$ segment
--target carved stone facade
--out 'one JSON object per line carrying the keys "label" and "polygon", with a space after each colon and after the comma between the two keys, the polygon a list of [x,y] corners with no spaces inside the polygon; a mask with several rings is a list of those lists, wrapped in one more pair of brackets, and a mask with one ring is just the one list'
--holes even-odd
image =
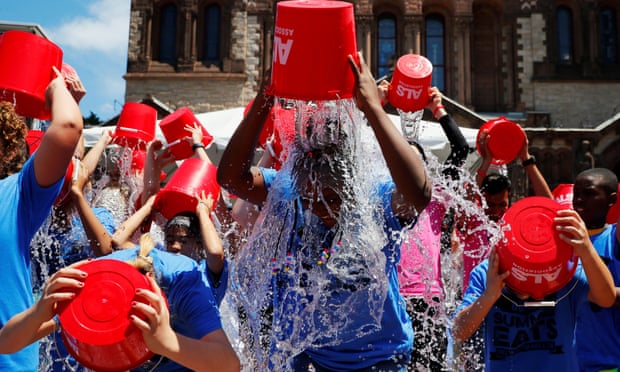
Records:
{"label": "carved stone facade", "polygon": [[[408,53],[426,54],[427,43],[426,20],[432,14],[443,21],[444,94],[456,104],[450,106],[462,126],[477,128],[490,116],[508,115],[526,128],[532,153],[538,156],[541,169],[552,187],[559,183],[572,182],[584,153],[583,141],[590,141],[588,151],[597,166],[607,167],[620,174],[619,140],[620,114],[620,2],[606,0],[354,0],[357,45],[375,72],[378,59],[378,20],[386,14],[396,21],[396,56]],[[255,0],[132,0],[125,101],[137,101],[149,95],[174,108],[188,106],[198,113],[246,105],[255,93],[260,78],[270,66],[276,1]],[[216,62],[209,62],[205,56],[209,8],[218,8],[219,37]],[[565,47],[558,22],[558,11],[570,16],[570,61],[559,62],[559,50]],[[614,43],[601,44],[602,22],[612,19]],[[175,44],[174,59],[163,61],[160,55],[165,40]],[[175,36],[163,35],[169,15],[174,14]],[[612,48],[611,59],[603,61],[601,48]],[[517,194],[527,194],[527,185],[517,186]],[[512,167],[515,178],[519,178],[519,167]]]}

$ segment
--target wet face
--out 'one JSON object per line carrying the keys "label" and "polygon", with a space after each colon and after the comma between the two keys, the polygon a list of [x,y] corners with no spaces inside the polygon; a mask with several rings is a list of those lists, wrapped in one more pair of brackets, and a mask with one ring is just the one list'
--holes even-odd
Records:
{"label": "wet face", "polygon": [[310,209],[313,214],[322,219],[322,220],[326,226],[331,227],[337,223],[337,218],[341,208],[342,200],[336,191],[331,188],[318,188],[309,183],[306,189],[306,193],[301,198],[302,206],[306,209]]}
{"label": "wet face", "polygon": [[196,247],[196,240],[187,227],[177,225],[173,225],[168,227],[165,233],[166,245],[166,250],[171,253],[179,254],[183,254],[191,257]]}
{"label": "wet face", "polygon": [[507,189],[496,194],[483,193],[486,201],[487,206],[485,210],[485,214],[493,221],[496,222],[500,221],[505,213],[509,206],[509,192]]}
{"label": "wet face", "polygon": [[614,201],[607,190],[603,187],[601,178],[594,175],[581,175],[575,181],[573,191],[573,207],[583,220],[589,229],[604,227],[608,209],[613,205]]}

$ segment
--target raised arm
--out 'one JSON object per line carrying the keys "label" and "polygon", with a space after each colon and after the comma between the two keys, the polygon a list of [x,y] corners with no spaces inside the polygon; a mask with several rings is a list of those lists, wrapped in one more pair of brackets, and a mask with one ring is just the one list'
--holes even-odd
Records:
{"label": "raised arm", "polygon": [[267,93],[270,79],[266,78],[249,111],[233,134],[220,160],[217,175],[217,181],[223,187],[240,198],[261,206],[267,197],[267,191],[260,170],[252,166],[255,150],[258,143],[258,139],[267,118],[274,104],[274,97]]}
{"label": "raised arm", "polygon": [[[499,257],[494,248],[489,255],[488,260],[488,265],[486,273],[486,285],[484,290],[474,302],[457,313],[453,323],[453,336],[457,341],[462,342],[470,338],[478,329],[495,303],[499,298],[505,285],[504,279],[509,275],[509,272],[499,273]],[[473,282],[479,278],[472,277]]]}
{"label": "raised arm", "polygon": [[97,166],[102,155],[106,148],[111,142],[111,130],[104,130],[98,140],[92,148],[87,152],[82,161],[86,169],[87,173],[90,177],[94,172]]}
{"label": "raised arm", "polygon": [[225,259],[224,249],[218,232],[210,217],[211,213],[211,205],[213,205],[213,199],[211,194],[205,196],[205,192],[202,191],[201,195],[197,197],[198,202],[196,207],[196,211],[200,224],[200,228],[203,250],[205,248],[207,265],[210,272],[218,276],[222,273],[224,267]]}
{"label": "raised arm", "polygon": [[616,291],[611,273],[591,243],[586,225],[576,211],[572,210],[559,210],[554,220],[556,228],[560,233],[559,237],[564,241],[573,247],[575,255],[580,257],[581,262],[587,278],[590,289],[588,299],[593,302],[602,307],[610,307],[615,303]]}
{"label": "raised arm", "polygon": [[150,218],[152,212],[154,201],[157,195],[152,195],[146,200],[142,206],[118,226],[112,237],[112,243],[114,248],[124,248],[133,247],[134,243],[130,240],[135,231],[142,226],[142,224]]}
{"label": "raised arm", "polygon": [[552,192],[542,174],[537,166],[535,157],[531,156],[529,153],[529,141],[526,134],[524,143],[519,153],[519,157],[534,191],[535,195],[549,198],[553,198]]}
{"label": "raised arm", "polygon": [[55,77],[46,89],[46,101],[51,110],[51,124],[45,132],[40,145],[35,153],[34,165],[35,173],[38,184],[45,187],[53,184],[64,177],[82,133],[83,121],[77,102],[71,94],[61,73],[54,67]]}
{"label": "raised arm", "polygon": [[77,177],[72,184],[71,190],[74,201],[90,246],[96,256],[99,257],[111,253],[113,250],[111,233],[109,232],[97,217],[90,205],[83,192],[84,188],[88,181],[89,177],[88,171],[85,164],[76,160],[75,166],[78,167]]}
{"label": "raised arm", "polygon": [[362,54],[358,53],[360,66],[357,65],[353,56],[349,56],[349,62],[356,78],[355,97],[358,108],[364,113],[375,134],[397,189],[392,198],[392,204],[397,215],[402,218],[412,220],[418,212],[424,209],[431,199],[431,184],[423,163],[420,157],[410,145],[400,132],[393,124],[382,106],[377,87],[369,68],[363,59]]}

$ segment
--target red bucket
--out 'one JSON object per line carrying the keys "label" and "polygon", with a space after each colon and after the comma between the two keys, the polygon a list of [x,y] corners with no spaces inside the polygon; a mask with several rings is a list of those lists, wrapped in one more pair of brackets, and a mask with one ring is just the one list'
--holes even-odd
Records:
{"label": "red bucket", "polygon": [[503,116],[496,119],[490,120],[483,124],[480,128],[478,132],[476,143],[479,152],[480,152],[479,141],[480,136],[483,130],[488,129],[488,149],[492,155],[494,164],[506,164],[511,162],[516,158],[524,143],[525,139],[525,131],[517,124],[508,120]]}
{"label": "red bucket", "polygon": [[420,55],[414,54],[407,54],[399,58],[396,64],[388,93],[388,99],[391,105],[399,109],[404,112],[415,112],[424,109],[428,104],[430,99],[429,90],[432,80],[432,73],[433,67],[431,62],[426,58]]}
{"label": "red bucket", "polygon": [[348,61],[348,55],[353,55],[357,60],[357,51],[353,5],[343,1],[311,0],[297,0],[295,1],[281,1],[277,3],[274,37],[272,71],[271,80],[273,92],[276,96],[308,101],[313,100],[331,100],[353,97],[354,76]]}
{"label": "red bucket", "polygon": [[573,209],[572,200],[573,202],[573,184],[559,184],[553,189],[552,193],[554,200],[560,204],[564,209]]}
{"label": "red bucket", "polygon": [[51,118],[51,111],[46,107],[45,94],[46,88],[56,75],[51,67],[54,66],[61,70],[63,53],[59,47],[46,38],[25,31],[9,30],[0,35],[0,100],[14,103],[16,112],[21,116],[46,120]]}
{"label": "red bucket", "polygon": [[27,131],[26,141],[29,147],[29,152],[31,156],[36,150],[40,144],[44,135],[45,132],[42,130],[35,129],[31,129]]}
{"label": "red bucket", "polygon": [[211,144],[213,137],[207,131],[202,124],[194,115],[190,108],[184,107],[177,110],[160,121],[159,126],[167,142],[167,147],[176,160],[182,160],[191,157],[194,153],[191,143],[187,141],[188,136],[191,140],[191,133],[184,129],[186,125],[194,126],[196,123],[200,126],[203,136],[202,143],[206,146]]}
{"label": "red bucket", "polygon": [[132,148],[139,147],[145,147],[147,143],[155,139],[156,133],[157,111],[152,107],[148,105],[136,102],[128,102],[124,104],[123,109],[119,117],[113,136],[113,142],[119,145]]}
{"label": "red bucket", "polygon": [[506,284],[518,293],[526,294],[538,300],[560,289],[570,281],[574,274],[578,263],[578,258],[574,256],[572,247],[560,239],[557,232],[554,228],[554,218],[558,210],[565,209],[560,204],[550,198],[534,196],[521,199],[512,205],[504,215],[504,238],[498,245],[497,250],[500,260],[500,271],[510,271],[510,275],[506,279]]}
{"label": "red bucket", "polygon": [[71,355],[80,363],[88,368],[98,371],[123,371],[139,366],[155,355],[146,347],[141,331],[132,324],[129,317],[132,312],[131,304],[135,301],[145,302],[142,298],[135,297],[136,289],[152,289],[147,278],[131,265],[122,261],[110,259],[100,259],[81,264],[78,268],[88,273],[84,286],[70,302],[59,303],[59,317],[63,342]]}
{"label": "red bucket", "polygon": [[274,131],[271,143],[271,150],[267,151],[272,151],[275,158],[274,169],[280,169],[282,164],[286,159],[288,155],[288,149],[293,144],[296,135],[295,128],[296,112],[295,108],[286,108],[278,105],[278,110],[276,110],[274,120]]}
{"label": "red bucket", "polygon": [[213,199],[213,203],[210,210],[214,210],[215,202],[219,196],[220,187],[216,180],[217,167],[216,166],[198,158],[187,158],[173,174],[167,184],[157,194],[154,206],[165,218],[170,219],[179,213],[188,212],[195,213],[197,205],[196,196],[205,190],[205,195],[211,194]]}

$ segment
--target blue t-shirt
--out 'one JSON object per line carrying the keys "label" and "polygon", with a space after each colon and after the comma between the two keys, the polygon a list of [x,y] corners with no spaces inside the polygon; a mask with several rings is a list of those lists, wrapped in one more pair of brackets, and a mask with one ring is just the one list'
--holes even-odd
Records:
{"label": "blue t-shirt", "polygon": [[[614,306],[609,308],[603,308],[587,301],[579,309],[575,337],[578,358],[581,371],[598,371],[620,367],[620,308]],[[616,236],[617,227],[614,223],[598,234],[591,236],[590,238],[596,250],[606,263],[612,275],[616,287],[620,287],[620,251]]]}
{"label": "blue t-shirt", "polygon": [[[51,214],[48,218],[46,222],[38,231],[31,243],[33,264],[33,275],[35,294],[44,285],[46,280],[54,273],[61,268],[82,260],[95,257],[84,228],[81,218],[74,214],[71,219],[71,224],[68,230],[53,225]],[[114,233],[116,227],[113,215],[107,208],[95,207],[92,210],[96,217],[110,235]]]}
{"label": "blue t-shirt", "polygon": [[[219,311],[204,272],[194,260],[184,255],[170,253],[156,249],[152,249],[149,255],[153,260],[153,265],[158,283],[164,292],[168,302],[172,327],[178,333],[193,339],[200,339],[209,333],[222,328]],[[132,261],[137,257],[138,248],[119,250],[101,258],[108,259],[115,259],[123,261]],[[172,361],[163,359],[157,367],[156,371],[188,371],[188,369]],[[160,357],[156,356],[143,369],[139,368],[135,371],[149,370],[153,363],[159,362]]]}
{"label": "blue t-shirt", "polygon": [[[314,363],[324,368],[332,370],[355,370],[367,368],[379,363],[392,360],[402,361],[404,366],[409,360],[413,342],[413,331],[410,319],[406,311],[405,303],[400,294],[396,266],[400,258],[400,232],[403,228],[391,209],[391,198],[394,188],[393,182],[387,180],[372,191],[381,207],[376,209],[382,211],[383,229],[387,243],[382,250],[385,255],[385,278],[365,278],[353,273],[355,283],[344,283],[332,278],[332,282],[323,288],[331,289],[329,302],[334,308],[327,311],[344,311],[338,307],[341,297],[344,302],[351,291],[365,291],[366,286],[374,280],[387,280],[387,293],[383,303],[379,327],[371,330],[367,326],[377,321],[367,317],[365,312],[351,312],[346,326],[337,330],[336,342],[330,346],[312,347],[304,350]],[[304,301],[313,301],[312,296],[282,297],[284,293],[282,284],[303,287],[303,284],[290,283],[286,273],[283,269],[278,275],[274,275],[274,308],[288,309],[287,303],[294,308]],[[277,172],[272,169],[261,169],[265,184],[268,189],[272,186]],[[299,226],[304,226],[305,214],[298,198],[295,218]],[[312,226],[320,237],[323,232],[327,235],[329,229],[318,220],[316,226]],[[294,242],[292,249],[300,249],[301,243],[294,229],[293,236],[288,238]],[[330,334],[333,340],[335,331],[332,324],[332,329],[319,329],[318,334]],[[280,335],[285,343],[287,334],[286,327],[291,325],[284,322]],[[323,322],[310,319],[303,322],[312,322],[314,327],[325,327]],[[367,330],[359,336],[355,335],[356,330]],[[274,322],[278,323],[278,315],[274,309]],[[292,190],[280,190],[291,196]],[[369,283],[361,283],[367,279]]]}
{"label": "blue t-shirt", "polygon": [[[31,274],[30,242],[35,233],[49,214],[54,201],[59,193],[63,183],[63,177],[51,186],[45,188],[38,185],[35,177],[33,156],[25,164],[21,171],[4,179],[0,180],[0,199],[3,203],[0,209],[0,239],[2,243],[0,249],[0,272],[2,284],[0,288],[0,297],[2,301],[0,308],[0,323],[2,327],[11,317],[33,305],[34,300],[32,295]],[[16,353],[5,355],[0,355],[0,370],[7,371],[38,371],[38,353],[39,343],[35,343]]]}
{"label": "blue t-shirt", "polygon": [[[562,372],[579,371],[576,354],[573,344],[573,338],[578,306],[586,301],[589,289],[582,265],[578,265],[575,275],[567,285],[545,300],[557,301],[555,307],[524,307],[524,302],[508,290],[504,289],[503,296],[498,299],[489,312],[481,326],[484,339],[486,371],[564,371]],[[473,269],[462,303],[457,310],[457,313],[476,301],[486,289],[488,258]]]}
{"label": "blue t-shirt", "polygon": [[219,306],[223,300],[224,296],[225,296],[228,285],[229,270],[228,265],[228,260],[224,260],[224,266],[221,274],[216,277],[208,268],[206,260],[201,260],[199,263],[200,268],[206,275],[210,286],[217,304]]}

